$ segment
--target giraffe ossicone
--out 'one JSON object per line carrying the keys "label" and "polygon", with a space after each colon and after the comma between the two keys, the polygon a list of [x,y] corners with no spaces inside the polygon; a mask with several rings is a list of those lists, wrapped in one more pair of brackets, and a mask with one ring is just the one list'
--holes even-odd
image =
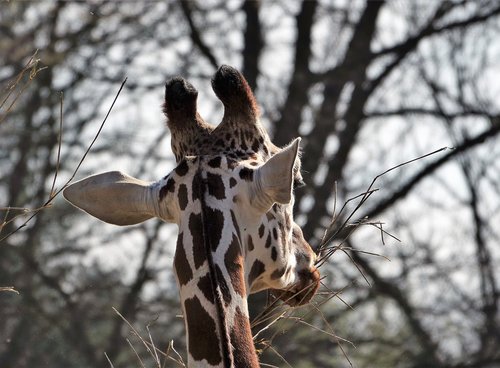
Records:
{"label": "giraffe ossicone", "polygon": [[177,167],[160,181],[145,182],[117,171],[94,175],[73,184],[64,190],[64,197],[74,205],[105,222],[120,225],[136,224],[154,217],[178,225],[179,229],[174,260],[174,265],[186,327],[189,367],[259,367],[258,357],[254,345],[249,321],[247,298],[250,293],[268,289],[288,304],[299,305],[309,302],[319,287],[320,279],[318,270],[314,267],[316,255],[303,237],[301,229],[293,220],[294,184],[301,184],[299,149],[300,137],[284,148],[275,147],[259,120],[257,103],[244,77],[234,67],[220,66],[211,83],[215,93],[224,105],[224,115],[220,124],[215,127],[205,122],[196,111],[197,91],[190,83],[178,77],[166,83],[164,110],[172,137],[172,149],[177,161]]}

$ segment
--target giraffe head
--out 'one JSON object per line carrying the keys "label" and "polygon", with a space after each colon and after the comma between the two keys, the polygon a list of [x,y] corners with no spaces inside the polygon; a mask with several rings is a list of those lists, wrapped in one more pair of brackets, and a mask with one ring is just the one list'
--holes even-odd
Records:
{"label": "giraffe head", "polygon": [[257,104],[247,82],[239,72],[230,67],[221,66],[212,80],[212,87],[224,106],[224,115],[221,123],[215,128],[203,121],[196,110],[197,90],[183,78],[174,78],[166,84],[164,109],[172,136],[172,149],[177,161],[177,167],[160,181],[144,182],[119,172],[109,172],[92,176],[75,183],[65,190],[64,197],[73,204],[105,222],[120,225],[136,224],[153,217],[178,224],[179,228],[174,264],[188,333],[189,362],[205,362],[210,366],[259,366],[252,340],[246,300],[248,294],[267,289],[290,305],[298,305],[308,302],[319,287],[319,273],[314,266],[316,255],[303,237],[301,229],[293,220],[293,186],[301,183],[299,149],[300,137],[283,148],[275,147],[259,120]]}
{"label": "giraffe head", "polygon": [[181,78],[175,78],[166,83],[164,110],[169,128],[172,133],[172,149],[176,157],[208,155],[216,157],[205,170],[214,172],[224,156],[227,167],[223,170],[216,170],[221,177],[230,177],[225,189],[228,194],[226,205],[230,207],[237,218],[240,241],[245,254],[248,293],[272,288],[275,294],[289,304],[296,305],[308,302],[319,286],[319,274],[313,266],[316,256],[304,238],[301,229],[293,220],[293,187],[303,185],[298,154],[300,138],[295,140],[287,147],[280,149],[271,142],[267,133],[260,123],[257,103],[252,92],[243,76],[233,68],[223,65],[212,78],[212,86],[215,93],[224,105],[224,117],[216,129],[203,121],[196,110],[197,91],[190,83]]}

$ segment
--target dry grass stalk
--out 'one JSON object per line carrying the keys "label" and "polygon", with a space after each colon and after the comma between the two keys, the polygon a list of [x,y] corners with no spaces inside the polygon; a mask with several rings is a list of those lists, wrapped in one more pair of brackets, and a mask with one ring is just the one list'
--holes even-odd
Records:
{"label": "dry grass stalk", "polygon": [[[113,307],[113,311],[125,322],[130,329],[131,333],[140,341],[153,360],[155,368],[162,368],[166,366],[166,362],[169,361],[174,362],[177,366],[186,367],[182,357],[175,349],[172,341],[171,340],[165,351],[165,352],[155,346],[148,324],[146,328],[149,340],[144,339],[141,335],[127,319],[117,310]],[[138,359],[141,367],[145,368],[145,365],[137,351],[129,339],[125,339]],[[160,356],[164,359],[162,364]],[[174,352],[174,356],[170,354]]]}

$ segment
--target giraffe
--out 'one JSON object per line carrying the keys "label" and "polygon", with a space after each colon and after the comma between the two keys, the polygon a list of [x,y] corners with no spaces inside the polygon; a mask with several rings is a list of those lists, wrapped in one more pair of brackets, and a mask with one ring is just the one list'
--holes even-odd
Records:
{"label": "giraffe", "polygon": [[175,169],[162,179],[154,182],[146,182],[117,171],[94,175],[74,183],[64,190],[64,196],[70,203],[105,222],[118,225],[137,224],[153,217],[178,225],[179,230],[173,264],[178,286],[185,325],[189,367],[260,367],[251,332],[247,300],[249,294],[268,289],[278,298],[293,306],[308,303],[319,287],[320,275],[315,266],[316,255],[304,238],[301,229],[293,220],[293,187],[302,184],[299,153],[299,137],[283,148],[276,147],[261,124],[256,100],[244,77],[234,68],[222,65],[212,78],[212,88],[225,107],[221,123],[216,127],[205,122],[197,112],[197,90],[183,78],[176,77],[166,83],[164,109],[172,140],[172,150],[177,162]]}

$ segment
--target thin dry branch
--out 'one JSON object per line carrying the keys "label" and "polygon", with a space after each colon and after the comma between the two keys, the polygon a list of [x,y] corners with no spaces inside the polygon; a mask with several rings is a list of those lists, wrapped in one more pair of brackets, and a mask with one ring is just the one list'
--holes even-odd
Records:
{"label": "thin dry branch", "polygon": [[20,293],[13,287],[0,287],[0,292],[11,292],[15,293],[19,295]]}
{"label": "thin dry branch", "polygon": [[107,360],[111,367],[112,368],[114,368],[114,366],[112,362],[108,356],[106,352],[104,352],[104,354]]}
{"label": "thin dry branch", "polygon": [[[370,221],[365,218],[350,224],[351,219],[355,214],[377,189],[373,187],[376,181],[384,175],[396,169],[447,149],[446,146],[430,153],[402,163],[388,169],[375,177],[366,191],[347,200],[337,214],[336,207],[336,183],[335,187],[335,194],[334,211],[330,225],[326,229],[318,250],[318,254],[322,254],[316,264],[319,268],[338,250],[344,252],[361,274],[368,285],[371,285],[367,277],[360,266],[355,262],[350,252],[360,253],[380,257],[390,260],[386,257],[376,253],[359,250],[345,245],[349,237],[359,226],[364,225],[375,226],[380,232],[382,241],[385,245],[384,236],[388,236],[396,240],[400,241],[397,237],[384,230],[382,222]],[[306,325],[334,339],[351,367],[353,365],[341,343],[346,342],[354,346],[352,342],[336,335],[333,328],[319,308],[334,297],[338,297],[348,308],[353,308],[338,295],[343,291],[335,292],[325,287],[327,297],[321,304],[317,305],[312,301],[306,305],[313,305],[313,311],[318,312],[327,326],[328,331],[315,326],[305,321],[305,317],[311,313],[311,311],[300,317],[294,316],[293,312],[299,308],[280,303],[278,298],[274,299],[271,303],[267,305],[261,313],[255,317],[251,324],[252,328],[265,323],[254,335],[254,342],[264,345],[260,353],[269,348],[282,359],[284,363],[288,364],[278,351],[272,346],[272,342],[283,329],[277,327],[274,333],[268,338],[257,341],[257,337],[272,326],[285,321],[293,321],[297,324]],[[357,199],[361,199],[339,227],[334,228],[349,203]],[[338,236],[339,232],[348,227],[350,228],[346,237],[338,246],[327,246],[332,239]],[[294,296],[302,292],[298,291]]]}
{"label": "thin dry branch", "polygon": [[[162,366],[158,354],[162,355],[166,359],[170,360],[174,362],[181,367],[187,367],[179,353],[174,349],[172,340],[168,347],[167,347],[166,353],[157,348],[153,342],[152,337],[149,331],[149,327],[146,327],[149,335],[150,341],[146,341],[141,335],[134,327],[116,308],[112,307],[113,311],[125,322],[130,329],[133,335],[137,337],[151,356],[155,361],[157,368],[162,368]],[[136,350],[128,339],[126,339],[129,344],[140,361],[139,355]],[[176,354],[177,358],[171,356],[169,351],[172,351]]]}
{"label": "thin dry branch", "polygon": [[[122,83],[118,91],[99,128],[92,141],[83,155],[77,166],[73,172],[71,176],[62,187],[58,190],[53,193],[53,187],[46,202],[40,207],[29,211],[33,213],[25,222],[9,233],[0,239],[0,243],[8,238],[12,235],[16,233],[23,228],[42,210],[47,208],[51,206],[55,198],[71,183],[82,164],[99,136],[120,94],[128,78],[125,78]],[[14,218],[6,222],[8,223],[14,221],[17,217],[22,215],[19,215]],[[59,144],[58,152],[60,150],[61,141],[60,139]],[[62,129],[62,127],[62,116],[60,125]],[[0,226],[0,233],[3,227],[4,226]],[[58,153],[58,162],[60,157]],[[56,170],[55,176],[57,176],[57,172]],[[59,164],[56,165],[59,167]]]}
{"label": "thin dry branch", "polygon": [[[366,191],[358,195],[347,200],[339,212],[339,214],[333,214],[331,222],[325,231],[324,235],[318,248],[317,253],[320,254],[328,243],[332,240],[347,226],[354,215],[366,202],[374,192],[379,189],[373,189],[375,182],[381,177],[392,171],[414,162],[451,148],[447,147],[443,147],[436,150],[392,167],[386,170],[374,178]],[[356,206],[347,217],[341,225],[337,228],[337,219],[338,219],[348,203],[361,197],[361,199]],[[321,257],[323,262],[325,257]],[[378,230],[383,231],[381,227]],[[384,232],[388,234],[390,233]]]}
{"label": "thin dry branch", "polygon": [[50,192],[50,196],[53,196],[60,165],[61,149],[62,144],[63,124],[63,113],[64,95],[62,91],[60,94],[60,121],[58,134],[58,138],[56,166],[53,180]]}
{"label": "thin dry branch", "polygon": [[0,104],[0,110],[3,108],[9,99],[15,91],[17,86],[20,84],[26,72],[29,70],[29,76],[27,81],[22,85],[21,85],[19,90],[2,115],[0,115],[0,124],[3,122],[15,105],[18,100],[36,77],[39,72],[47,68],[48,67],[38,67],[40,60],[35,58],[39,50],[36,50],[22,70],[18,74],[14,79],[14,82],[8,84],[6,89],[8,91]]}

